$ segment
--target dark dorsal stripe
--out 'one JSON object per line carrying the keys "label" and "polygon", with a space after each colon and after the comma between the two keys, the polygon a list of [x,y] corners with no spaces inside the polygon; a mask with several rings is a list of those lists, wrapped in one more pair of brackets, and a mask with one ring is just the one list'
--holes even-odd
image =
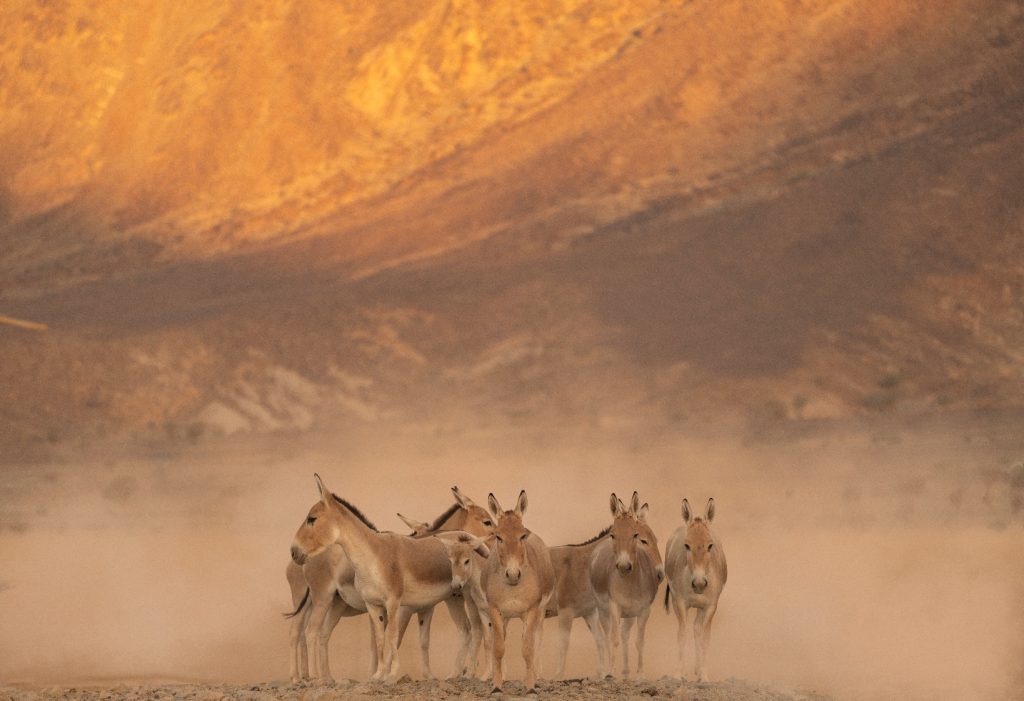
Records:
{"label": "dark dorsal stripe", "polygon": [[359,509],[350,503],[334,494],[332,494],[334,500],[342,505],[346,508],[369,528],[375,532],[379,532],[377,528],[369,520]]}
{"label": "dark dorsal stripe", "polygon": [[436,531],[457,511],[461,508],[459,503],[456,502],[446,511],[435,519],[433,523],[428,528],[428,532],[432,532]]}
{"label": "dark dorsal stripe", "polygon": [[575,547],[587,545],[593,543],[609,534],[613,527],[609,526],[593,537],[586,541],[579,543],[574,544],[570,544],[571,547]]}

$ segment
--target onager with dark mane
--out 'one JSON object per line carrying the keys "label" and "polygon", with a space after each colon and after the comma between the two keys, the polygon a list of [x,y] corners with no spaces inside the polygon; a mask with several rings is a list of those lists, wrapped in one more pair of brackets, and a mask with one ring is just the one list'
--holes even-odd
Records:
{"label": "onager with dark mane", "polygon": [[601,676],[605,667],[606,649],[606,637],[600,626],[598,603],[590,578],[590,563],[594,552],[608,537],[611,531],[609,526],[592,538],[582,543],[552,547],[550,552],[555,574],[555,596],[546,613],[547,617],[557,616],[559,629],[559,660],[555,678],[560,678],[564,675],[567,653],[574,619],[583,618],[594,638],[598,656],[597,676]]}
{"label": "onager with dark mane", "polygon": [[[340,545],[332,545],[320,554],[306,559],[302,565],[290,560],[286,572],[295,608],[290,631],[290,674],[293,682],[308,677],[332,679],[328,658],[329,640],[340,618],[360,615],[366,612],[365,604],[354,587],[355,570]],[[414,522],[398,514],[412,529],[411,537],[424,537],[438,533],[463,530],[476,535],[490,534],[493,523],[489,513],[453,487],[456,502],[430,524]],[[463,607],[460,599],[452,597],[445,600],[457,628],[460,639],[460,650],[456,660],[456,673],[465,666],[460,659],[480,637],[482,627],[479,621],[457,609]],[[430,632],[433,610],[432,606],[416,612],[419,620],[419,632],[423,676],[431,678],[429,655]],[[378,664],[373,627],[371,622],[371,675],[375,674]],[[403,637],[412,612],[404,610],[401,614],[399,640]],[[307,662],[309,645],[313,648],[313,655]],[[365,523],[376,530],[374,526],[364,518]]]}
{"label": "onager with dark mane", "polygon": [[553,595],[554,574],[548,549],[541,538],[524,527],[522,517],[527,505],[526,491],[521,491],[514,510],[503,511],[493,493],[488,496],[489,509],[497,521],[493,546],[482,573],[481,582],[487,601],[489,618],[493,631],[492,657],[493,661],[493,693],[500,693],[503,680],[503,663],[507,623],[510,618],[521,618],[524,623],[522,652],[526,665],[525,686],[532,692],[535,688],[537,676],[535,662],[536,648],[545,611]]}
{"label": "onager with dark mane", "polygon": [[715,499],[708,499],[704,517],[693,517],[688,500],[682,499],[683,525],[670,536],[666,548],[666,572],[668,576],[665,604],[667,611],[670,598],[677,621],[678,661],[679,675],[683,677],[686,619],[690,608],[698,609],[693,624],[696,653],[695,673],[699,681],[707,681],[705,663],[712,621],[717,610],[718,601],[727,579],[727,562],[722,544],[710,527],[715,514]]}
{"label": "onager with dark mane", "polygon": [[622,674],[627,679],[630,673],[628,647],[628,638],[634,622],[638,623],[636,643],[638,676],[644,676],[643,655],[646,626],[651,606],[664,575],[664,570],[655,535],[646,522],[649,506],[645,503],[640,507],[638,494],[634,491],[629,509],[612,493],[610,499],[613,522],[609,535],[594,551],[590,565],[590,578],[597,600],[603,629],[608,639],[606,646],[608,653],[605,669],[607,674],[611,675],[620,629],[623,660]]}
{"label": "onager with dark mane", "polygon": [[292,547],[292,558],[300,564],[307,558],[321,553],[335,543],[341,545],[354,570],[353,586],[370,614],[378,656],[382,661],[372,678],[393,681],[398,677],[397,651],[402,609],[415,611],[427,608],[451,596],[451,570],[445,546],[436,537],[416,539],[391,533],[381,533],[372,528],[356,508],[330,492],[316,474],[320,498],[296,533]]}

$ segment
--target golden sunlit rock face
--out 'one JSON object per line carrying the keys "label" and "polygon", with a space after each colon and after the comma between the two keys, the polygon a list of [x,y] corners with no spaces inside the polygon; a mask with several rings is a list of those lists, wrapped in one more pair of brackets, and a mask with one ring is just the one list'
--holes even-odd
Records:
{"label": "golden sunlit rock face", "polygon": [[332,420],[378,421],[419,415],[496,416],[494,420],[683,421],[725,410],[755,421],[1019,403],[1022,223],[1024,22],[1019,2],[988,0],[936,3],[817,1],[567,2],[88,2],[5,2],[0,15],[0,312],[50,324],[44,335],[1,326],[0,375],[12,401],[4,427],[11,441],[59,444],[69,435],[109,435],[125,428],[192,432],[306,428]]}

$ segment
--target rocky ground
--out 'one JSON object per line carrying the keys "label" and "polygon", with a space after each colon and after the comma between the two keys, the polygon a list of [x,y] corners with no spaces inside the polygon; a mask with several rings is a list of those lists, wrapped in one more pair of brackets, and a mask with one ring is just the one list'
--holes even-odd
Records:
{"label": "rocky ground", "polygon": [[[331,684],[307,683],[298,684],[276,681],[248,685],[210,684],[123,685],[102,687],[52,687],[41,689],[24,689],[0,686],[0,699],[15,701],[42,701],[46,699],[73,699],[77,701],[173,701],[183,700],[206,701],[268,701],[275,699],[294,701],[333,701],[337,699],[399,699],[411,701],[482,697],[488,696],[489,682],[478,680],[412,680],[406,676],[395,685],[345,680]],[[831,697],[813,692],[779,690],[735,679],[714,683],[683,682],[665,676],[658,680],[640,681],[575,679],[538,682],[540,697],[558,699],[622,699],[669,698],[690,701],[825,701]],[[509,681],[501,698],[530,698],[521,682]]]}

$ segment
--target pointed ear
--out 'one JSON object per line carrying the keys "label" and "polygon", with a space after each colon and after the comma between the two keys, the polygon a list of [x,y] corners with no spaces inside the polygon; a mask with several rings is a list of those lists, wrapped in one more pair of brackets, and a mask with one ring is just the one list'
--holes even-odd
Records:
{"label": "pointed ear", "polygon": [[649,511],[649,507],[648,503],[644,503],[637,511],[636,517],[638,521],[645,522]]}
{"label": "pointed ear", "polygon": [[705,519],[709,524],[714,519],[715,511],[715,502],[713,498],[709,498],[706,508],[705,515]]}
{"label": "pointed ear", "polygon": [[406,517],[400,513],[397,513],[398,517],[416,534],[427,532],[429,529],[429,525]]}
{"label": "pointed ear", "polygon": [[692,521],[692,513],[688,501],[685,497],[682,501],[682,506],[681,511],[683,520],[688,524]]}
{"label": "pointed ear", "polygon": [[631,499],[630,508],[630,513],[636,516],[640,507],[640,500],[637,492],[634,491]]}
{"label": "pointed ear", "polygon": [[620,498],[618,501],[618,509],[620,514],[625,515],[626,515],[628,511],[627,508]]}
{"label": "pointed ear", "polygon": [[489,549],[485,543],[487,537],[478,537],[473,539],[469,543],[473,550],[483,557],[488,558],[490,553]]}
{"label": "pointed ear", "polygon": [[475,505],[472,499],[462,493],[457,486],[453,486],[451,490],[457,502],[462,508],[467,509]]}
{"label": "pointed ear", "polygon": [[316,482],[320,497],[324,503],[329,505],[331,501],[331,492],[326,487],[318,473],[314,473],[314,477]]}
{"label": "pointed ear", "polygon": [[618,499],[615,493],[610,494],[610,509],[613,517],[617,517],[619,512],[619,504],[621,503]]}
{"label": "pointed ear", "polygon": [[491,513],[495,518],[499,517],[503,513],[501,506],[496,498],[492,493],[488,493],[488,506]]}
{"label": "pointed ear", "polygon": [[515,509],[515,513],[521,516],[524,514],[527,507],[528,502],[527,497],[525,490],[521,490]]}

